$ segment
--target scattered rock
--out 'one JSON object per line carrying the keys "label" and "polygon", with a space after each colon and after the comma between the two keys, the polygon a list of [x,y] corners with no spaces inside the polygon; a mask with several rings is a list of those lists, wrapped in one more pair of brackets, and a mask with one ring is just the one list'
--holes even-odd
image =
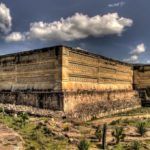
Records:
{"label": "scattered rock", "polygon": [[83,136],[79,133],[73,132],[69,132],[65,134],[66,137],[71,138],[81,138]]}
{"label": "scattered rock", "polygon": [[73,144],[78,145],[79,143],[79,139],[77,139],[69,138],[68,142],[71,144]]}
{"label": "scattered rock", "polygon": [[5,126],[1,124],[0,125],[0,134],[1,132],[0,137],[0,150],[23,150],[24,141],[23,140],[21,136],[17,133],[11,129],[10,129]]}

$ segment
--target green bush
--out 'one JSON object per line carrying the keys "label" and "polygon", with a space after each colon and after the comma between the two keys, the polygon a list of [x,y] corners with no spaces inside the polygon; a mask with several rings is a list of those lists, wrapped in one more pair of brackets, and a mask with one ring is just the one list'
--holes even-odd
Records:
{"label": "green bush", "polygon": [[44,126],[43,129],[43,131],[44,135],[49,136],[53,135],[52,134],[52,132],[48,127]]}
{"label": "green bush", "polygon": [[96,115],[92,116],[91,121],[96,120],[98,118],[95,116]]}
{"label": "green bush", "polygon": [[141,144],[137,141],[133,141],[131,144],[130,150],[140,150],[141,146]]}
{"label": "green bush", "polygon": [[33,146],[29,146],[26,150],[35,150],[37,149]]}
{"label": "green bush", "polygon": [[125,134],[123,132],[123,128],[121,127],[117,127],[113,130],[115,131],[112,131],[112,135],[115,139],[116,140],[116,144],[117,144],[121,141],[119,140],[124,140],[125,136]]}
{"label": "green bush", "polygon": [[67,125],[65,125],[63,129],[63,131],[69,131],[70,129],[71,128]]}
{"label": "green bush", "polygon": [[81,150],[88,150],[90,145],[89,146],[89,142],[88,141],[84,139],[85,140],[81,140],[78,146],[78,149]]}
{"label": "green bush", "polygon": [[120,124],[120,119],[116,119],[118,120],[114,120],[109,124],[111,125],[115,125],[118,124],[116,125]]}
{"label": "green bush", "polygon": [[137,133],[141,134],[140,135],[140,136],[144,136],[147,131],[146,127],[144,126],[146,125],[145,122],[139,122],[136,127],[137,129]]}
{"label": "green bush", "polygon": [[27,113],[25,112],[23,112],[19,114],[20,120],[22,126],[26,126],[25,125],[27,121],[28,119],[29,121],[29,117]]}
{"label": "green bush", "polygon": [[114,149],[112,150],[125,150],[123,146],[124,145],[118,144],[114,147]]}
{"label": "green bush", "polygon": [[102,136],[102,130],[100,126],[98,126],[95,132],[95,134],[96,138],[100,141],[98,142],[101,142]]}

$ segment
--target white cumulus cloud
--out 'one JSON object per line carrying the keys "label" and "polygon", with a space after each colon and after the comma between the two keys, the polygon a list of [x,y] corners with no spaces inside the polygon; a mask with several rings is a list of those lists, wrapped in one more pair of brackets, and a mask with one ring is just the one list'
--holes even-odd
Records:
{"label": "white cumulus cloud", "polygon": [[125,61],[131,63],[138,63],[139,61],[139,59],[140,55],[146,51],[146,47],[145,47],[144,43],[141,43],[137,45],[136,48],[135,48],[129,52],[129,56],[130,54],[129,58],[124,59],[123,61]]}
{"label": "white cumulus cloud", "polygon": [[126,62],[133,63],[137,63],[138,61],[139,56],[135,55],[133,55],[128,58],[123,60]]}
{"label": "white cumulus cloud", "polygon": [[11,29],[12,23],[12,17],[11,17],[9,8],[3,3],[0,3],[0,33],[6,33],[4,34],[8,33]]}
{"label": "white cumulus cloud", "polygon": [[21,41],[25,39],[31,40],[32,39],[44,40],[49,41],[54,40],[67,41],[71,41],[73,40],[86,38],[91,36],[95,37],[99,37],[112,34],[121,35],[123,31],[124,31],[126,27],[131,27],[133,23],[133,20],[128,18],[120,17],[119,17],[118,13],[109,13],[102,16],[98,15],[91,17],[88,16],[80,13],[76,13],[76,14],[70,17],[66,18],[67,19],[62,18],[58,21],[50,22],[48,23],[40,21],[41,22],[34,22],[30,24],[30,30],[25,33],[18,33],[20,32],[10,34],[7,38],[6,36],[6,41]]}
{"label": "white cumulus cloud", "polygon": [[58,21],[56,21],[49,23],[39,22],[31,23],[30,27],[30,31],[28,33],[30,39],[50,40],[56,40],[71,41],[77,39],[81,39],[89,37],[89,36],[98,37],[106,35],[115,34],[120,35],[124,31],[125,27],[129,27],[132,26],[133,22],[132,20],[127,18],[121,17],[116,13],[109,13],[102,16],[101,15],[97,15],[93,17],[89,17],[88,15],[84,15],[80,13],[76,13],[75,15],[67,18],[66,19],[62,18]]}
{"label": "white cumulus cloud", "polygon": [[21,32],[12,32],[12,33],[6,36],[5,39],[7,42],[13,42],[24,41],[25,39],[25,35],[20,33]]}
{"label": "white cumulus cloud", "polygon": [[138,55],[145,52],[146,50],[144,43],[142,43],[138,45],[137,44],[136,48],[131,51],[130,54],[134,55]]}

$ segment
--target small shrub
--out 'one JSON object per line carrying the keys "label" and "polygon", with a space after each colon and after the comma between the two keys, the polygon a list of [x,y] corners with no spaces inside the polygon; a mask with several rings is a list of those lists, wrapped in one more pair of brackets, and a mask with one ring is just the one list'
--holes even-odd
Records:
{"label": "small shrub", "polygon": [[140,135],[140,136],[144,136],[147,131],[146,127],[144,126],[146,125],[145,122],[139,122],[136,127],[137,129],[137,133],[141,134]]}
{"label": "small shrub", "polygon": [[69,131],[69,127],[67,126],[65,126],[63,130],[64,131]]}
{"label": "small shrub", "polygon": [[52,134],[52,132],[48,127],[44,126],[43,129],[43,131],[44,135],[49,136],[53,135]]}
{"label": "small shrub", "polygon": [[38,138],[38,132],[35,130],[34,129],[31,133],[30,138],[33,140],[37,140]]}
{"label": "small shrub", "polygon": [[2,113],[4,108],[0,107],[0,113]]}
{"label": "small shrub", "polygon": [[111,125],[115,125],[118,124],[116,125],[120,124],[120,119],[116,120],[114,120],[109,124]]}
{"label": "small shrub", "polygon": [[123,145],[119,144],[117,144],[114,148],[113,150],[124,150],[124,149]]}
{"label": "small shrub", "polygon": [[102,136],[102,130],[100,126],[98,126],[95,132],[95,134],[96,138],[100,141],[98,142],[101,142]]}
{"label": "small shrub", "polygon": [[78,149],[81,150],[89,150],[89,146],[90,146],[88,141],[84,139],[85,140],[81,140],[78,146]]}
{"label": "small shrub", "polygon": [[127,119],[123,119],[125,120],[122,120],[122,123],[126,125],[130,124],[132,121]]}
{"label": "small shrub", "polygon": [[123,128],[121,127],[116,127],[114,131],[112,132],[112,136],[115,138],[116,142],[117,145],[120,141],[120,140],[124,140],[125,136],[125,134],[123,132]]}
{"label": "small shrub", "polygon": [[96,115],[92,116],[91,121],[96,120],[98,118],[95,116]]}
{"label": "small shrub", "polygon": [[16,130],[22,127],[22,121],[18,118],[14,118],[13,121],[12,125],[13,125]]}
{"label": "small shrub", "polygon": [[141,144],[137,141],[133,141],[131,144],[130,150],[140,150],[141,146]]}
{"label": "small shrub", "polygon": [[26,150],[35,150],[37,149],[33,146],[29,146]]}
{"label": "small shrub", "polygon": [[29,121],[29,117],[27,113],[25,112],[23,112],[19,114],[20,119],[22,126],[26,126],[25,125],[27,121],[28,119]]}

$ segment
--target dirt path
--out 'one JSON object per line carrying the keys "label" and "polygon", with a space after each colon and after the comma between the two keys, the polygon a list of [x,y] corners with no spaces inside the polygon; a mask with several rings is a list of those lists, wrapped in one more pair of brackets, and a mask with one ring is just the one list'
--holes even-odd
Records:
{"label": "dirt path", "polygon": [[122,120],[127,119],[131,119],[135,118],[133,119],[138,118],[142,118],[140,119],[145,118],[150,118],[150,114],[142,114],[144,115],[138,114],[140,115],[128,116],[116,116],[102,119],[99,119],[91,121],[91,124],[96,125],[103,125],[105,123],[109,124],[110,123],[113,121],[121,119]]}
{"label": "dirt path", "polygon": [[23,141],[20,135],[11,129],[2,124],[0,124],[0,150],[23,150]]}

